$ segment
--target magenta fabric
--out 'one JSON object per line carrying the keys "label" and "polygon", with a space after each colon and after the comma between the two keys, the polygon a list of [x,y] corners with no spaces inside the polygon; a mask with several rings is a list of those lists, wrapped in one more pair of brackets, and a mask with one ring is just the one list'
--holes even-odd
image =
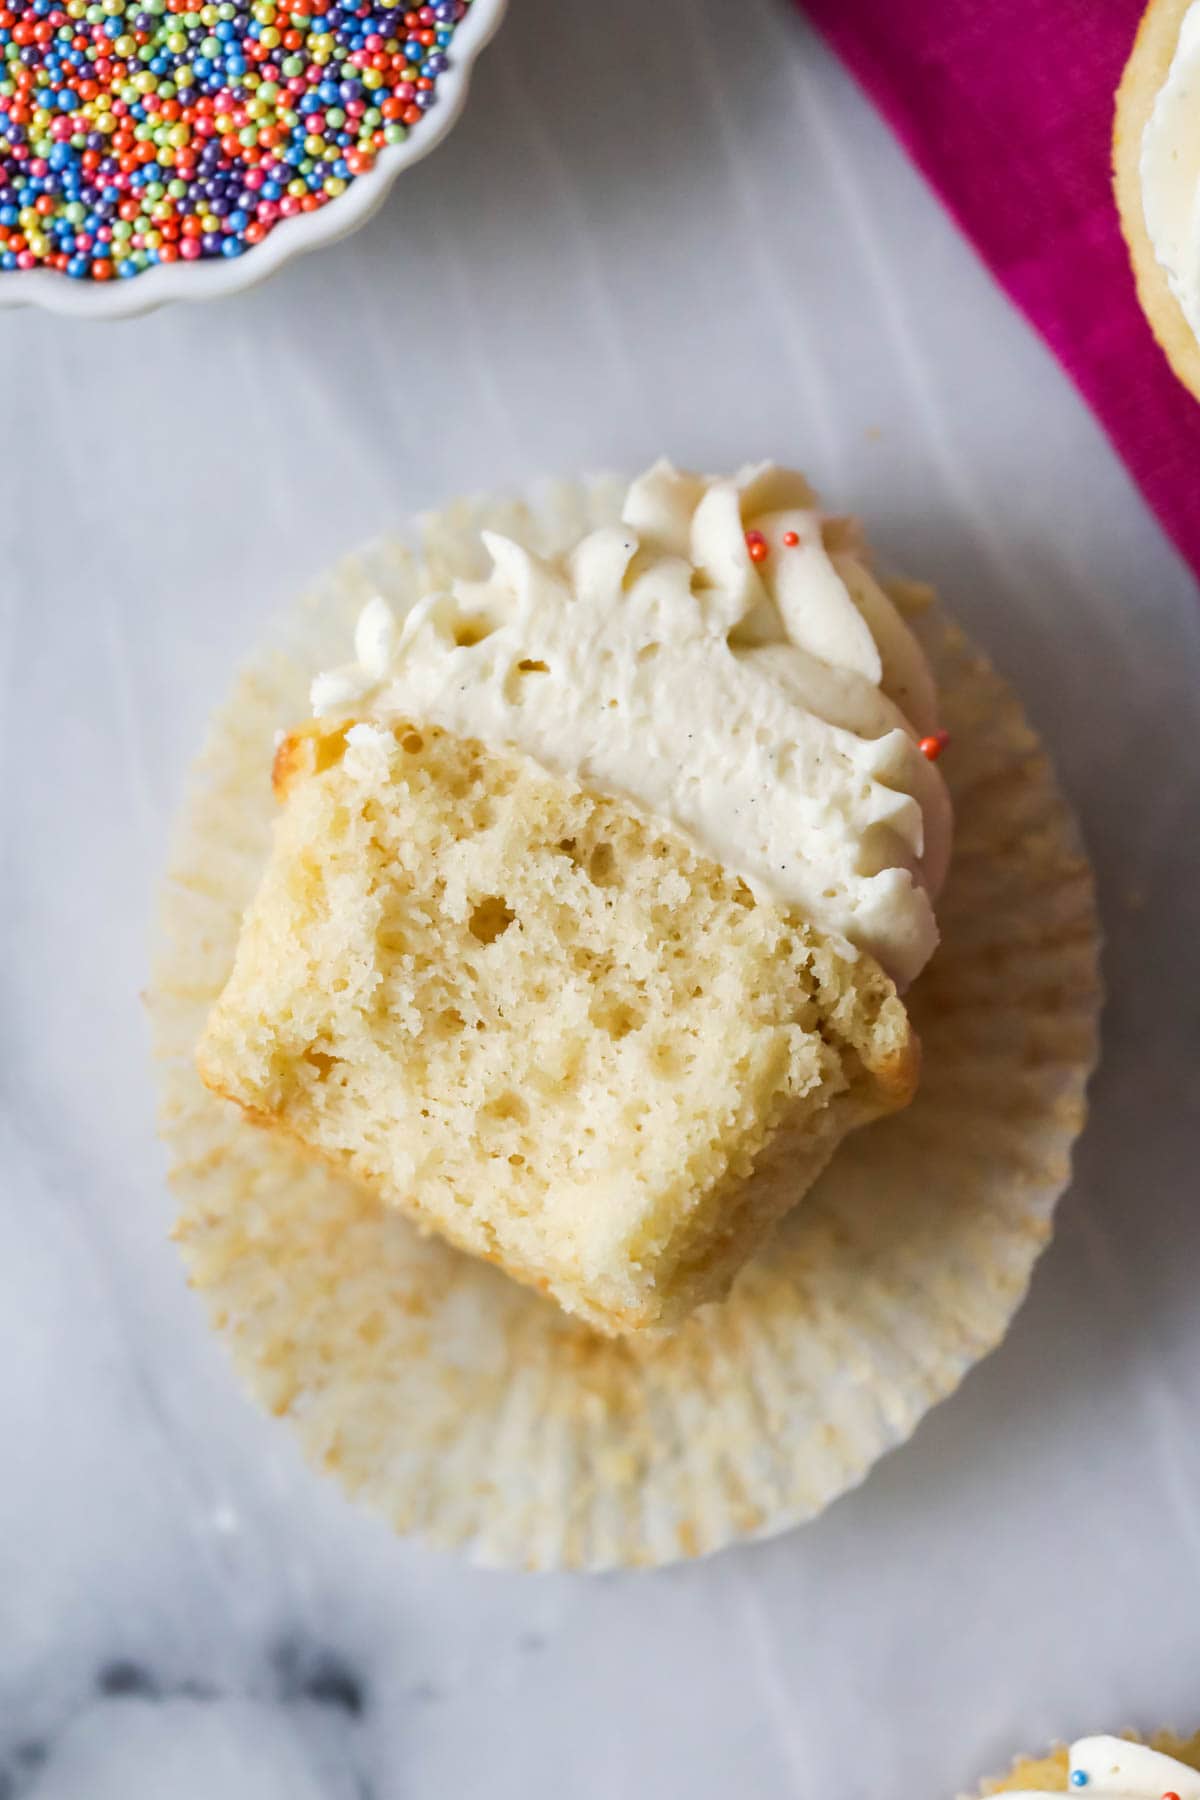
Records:
{"label": "magenta fabric", "polygon": [[1172,539],[1200,577],[1200,405],[1174,377],[1140,310],[1111,189],[1110,146],[1115,92],[1143,10],[1143,0],[802,0],[807,12],[874,102],[1002,286],[1031,321],[1078,386]]}

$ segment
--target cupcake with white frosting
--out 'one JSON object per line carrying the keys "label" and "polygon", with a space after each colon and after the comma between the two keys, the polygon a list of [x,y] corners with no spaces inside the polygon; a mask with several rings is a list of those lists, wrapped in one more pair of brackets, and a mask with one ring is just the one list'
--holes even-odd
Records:
{"label": "cupcake with white frosting", "polygon": [[896,987],[915,980],[937,944],[934,904],[949,862],[951,827],[932,675],[917,642],[846,532],[824,520],[801,477],[768,467],[707,481],[661,464],[630,486],[619,523],[589,531],[565,555],[546,559],[502,533],[484,533],[490,573],[430,590],[402,616],[376,595],[357,621],[355,660],[313,681],[314,721],[286,738],[274,763],[282,813],[227,987],[214,1008],[198,1052],[205,1083],[361,1181],[420,1225],[493,1262],[608,1333],[675,1325],[700,1302],[719,1299],[853,1127],[909,1103],[917,1083],[918,1045]]}
{"label": "cupcake with white frosting", "polygon": [[1020,1758],[1005,1779],[984,1784],[983,1793],[1006,1793],[1018,1800],[1030,1800],[1049,1792],[1071,1792],[1085,1800],[1200,1800],[1200,1734],[1183,1739],[1172,1733],[1158,1733],[1148,1743],[1131,1736],[1098,1735],[1080,1739],[1069,1747],[1061,1746],[1042,1758]]}
{"label": "cupcake with white frosting", "polygon": [[180,1238],[190,1273],[255,1393],[297,1427],[308,1454],[394,1523],[494,1563],[544,1567],[660,1563],[803,1521],[852,1484],[999,1340],[1019,1303],[1066,1178],[1096,1041],[1096,930],[1090,870],[1044,755],[1009,691],[920,589],[877,579],[856,530],[824,514],[802,478],[769,467],[710,481],[659,465],[632,484],[558,487],[533,507],[465,501],[422,523],[419,540],[383,540],[340,568],[272,636],[216,719],[179,826],[152,992]]}
{"label": "cupcake with white frosting", "polygon": [[1200,399],[1200,0],[1153,0],[1144,15],[1118,91],[1113,146],[1116,196],[1141,303],[1155,335],[1179,379]]}

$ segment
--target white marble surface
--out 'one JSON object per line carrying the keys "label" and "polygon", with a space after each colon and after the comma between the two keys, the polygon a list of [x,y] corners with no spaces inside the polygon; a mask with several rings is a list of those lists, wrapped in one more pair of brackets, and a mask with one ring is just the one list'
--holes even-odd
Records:
{"label": "white marble surface", "polygon": [[[1065,380],[990,284],[862,102],[782,0],[517,0],[460,128],[360,236],[239,300],[105,328],[16,315],[0,327],[5,452],[0,477],[0,1786],[1,1800],[394,1800],[747,1794],[873,1800],[949,1795],[1021,1746],[1087,1728],[1200,1722],[1200,1219],[1197,1215],[1200,631],[1199,597]],[[391,1538],[303,1468],[287,1435],[244,1403],[165,1242],[168,1216],[139,1001],[152,892],[186,764],[239,651],[308,573],[384,523],[464,488],[647,458],[662,448],[707,465],[770,452],[809,465],[836,503],[862,508],[895,561],[935,579],[1027,695],[1081,810],[1102,881],[1112,996],[1092,1122],[1055,1242],[1006,1346],[858,1491],[801,1534],[652,1577],[534,1578],[482,1573]]]}

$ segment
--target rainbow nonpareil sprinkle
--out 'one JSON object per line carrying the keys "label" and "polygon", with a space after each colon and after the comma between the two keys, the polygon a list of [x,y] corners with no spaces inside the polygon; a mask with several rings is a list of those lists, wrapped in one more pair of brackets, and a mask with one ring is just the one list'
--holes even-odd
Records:
{"label": "rainbow nonpareil sprinkle", "polygon": [[441,0],[416,8],[375,0],[208,0],[0,0],[0,271],[47,268],[79,280],[129,279],[158,264],[240,256],[290,216],[316,211],[338,197],[389,145],[403,141],[433,103],[455,29],[469,10],[470,0]]}

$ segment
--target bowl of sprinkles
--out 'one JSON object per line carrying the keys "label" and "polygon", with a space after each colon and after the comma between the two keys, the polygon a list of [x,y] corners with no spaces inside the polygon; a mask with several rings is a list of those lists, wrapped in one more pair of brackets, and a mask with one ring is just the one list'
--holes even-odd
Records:
{"label": "bowl of sprinkles", "polygon": [[61,313],[113,317],[143,312],[170,300],[225,295],[258,282],[293,256],[344,236],[375,212],[399,171],[429,152],[448,132],[464,104],[473,59],[499,24],[508,0],[438,0],[417,7],[395,0],[0,0],[0,304],[35,304]]}

